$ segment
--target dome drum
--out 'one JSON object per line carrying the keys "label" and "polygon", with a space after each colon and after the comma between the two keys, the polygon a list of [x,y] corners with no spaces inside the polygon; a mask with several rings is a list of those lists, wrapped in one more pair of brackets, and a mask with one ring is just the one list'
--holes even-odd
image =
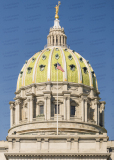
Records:
{"label": "dome drum", "polygon": [[57,89],[58,91],[58,110],[59,130],[60,132],[69,133],[73,133],[77,132],[82,133],[89,133],[94,134],[99,132],[103,133],[107,131],[103,128],[104,126],[104,106],[105,102],[100,102],[98,97],[95,96],[100,93],[92,87],[81,84],[69,82],[63,81],[65,82],[59,82],[57,88],[57,82],[54,82],[36,83],[23,87],[22,87],[17,91],[15,92],[16,96],[15,98],[15,102],[10,102],[11,118],[11,128],[9,131],[9,135],[14,134],[12,133],[16,130],[17,134],[28,134],[34,133],[36,134],[44,132],[45,133],[51,134],[52,132],[56,134],[56,126],[57,116],[56,112],[57,106]]}

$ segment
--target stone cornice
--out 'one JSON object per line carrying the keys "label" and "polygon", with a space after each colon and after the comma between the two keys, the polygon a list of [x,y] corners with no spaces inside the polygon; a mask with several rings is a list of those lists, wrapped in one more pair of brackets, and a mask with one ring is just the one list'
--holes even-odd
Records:
{"label": "stone cornice", "polygon": [[52,91],[43,91],[44,94],[52,94]]}
{"label": "stone cornice", "polygon": [[63,91],[62,94],[64,95],[69,94],[70,96],[71,92],[72,91]]}
{"label": "stone cornice", "polygon": [[10,104],[15,104],[15,102],[14,101],[10,101],[9,104],[12,105]]}
{"label": "stone cornice", "polygon": [[59,157],[57,156],[62,157],[60,156],[65,157],[102,157],[109,158],[111,154],[109,153],[6,153],[4,154],[6,158],[11,157],[40,157],[41,156],[46,157],[44,156],[49,157],[51,156],[52,157]]}

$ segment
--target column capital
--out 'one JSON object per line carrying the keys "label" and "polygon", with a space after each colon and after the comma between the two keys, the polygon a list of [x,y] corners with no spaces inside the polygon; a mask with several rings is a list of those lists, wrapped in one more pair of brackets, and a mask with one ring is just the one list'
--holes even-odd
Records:
{"label": "column capital", "polygon": [[79,137],[78,139],[78,137],[73,139],[75,140],[73,141],[78,142]]}
{"label": "column capital", "polygon": [[34,100],[34,97],[28,97],[27,100],[29,102]]}
{"label": "column capital", "polygon": [[20,140],[20,138],[16,138],[16,142],[19,142]]}
{"label": "column capital", "polygon": [[45,138],[44,141],[47,142],[48,142],[48,138]]}
{"label": "column capital", "polygon": [[100,138],[96,138],[96,142],[100,142]]}
{"label": "column capital", "polygon": [[86,98],[84,98],[85,102],[87,102],[89,100]]}
{"label": "column capital", "polygon": [[41,142],[41,138],[37,138],[37,142]]}
{"label": "column capital", "polygon": [[18,98],[15,102],[16,105],[20,105],[21,104],[21,100],[19,99]]}
{"label": "column capital", "polygon": [[71,138],[67,138],[67,142],[71,142]]}

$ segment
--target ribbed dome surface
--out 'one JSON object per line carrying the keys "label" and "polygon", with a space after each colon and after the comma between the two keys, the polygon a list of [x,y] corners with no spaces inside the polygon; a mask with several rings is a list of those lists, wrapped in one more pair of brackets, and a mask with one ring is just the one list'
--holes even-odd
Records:
{"label": "ribbed dome surface", "polygon": [[63,72],[59,70],[58,73],[58,81],[60,82],[64,81],[76,83],[81,83],[88,86],[92,86],[96,89],[98,89],[97,84],[97,82],[95,74],[91,66],[81,55],[74,51],[70,49],[62,48],[64,47],[52,46],[54,47],[49,47],[44,49],[44,50],[38,52],[29,59],[24,65],[19,74],[17,84],[17,90],[22,87],[25,86],[27,86],[33,83],[40,83],[50,81],[57,81],[57,71],[56,66],[57,62],[61,65],[65,72]]}

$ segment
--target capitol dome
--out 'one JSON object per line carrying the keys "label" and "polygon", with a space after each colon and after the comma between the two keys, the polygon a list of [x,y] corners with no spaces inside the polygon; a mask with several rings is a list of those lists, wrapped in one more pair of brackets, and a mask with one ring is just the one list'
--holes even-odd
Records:
{"label": "capitol dome", "polygon": [[[27,61],[27,59],[19,74],[17,82],[17,88],[15,93],[16,95],[14,99],[16,101],[10,101],[11,117],[11,127],[9,131],[9,135],[16,133],[17,135],[34,134],[42,134],[42,132],[46,134],[60,134],[61,131],[63,135],[64,134],[73,134],[77,133],[82,134],[88,134],[105,133],[107,132],[104,126],[104,114],[105,102],[100,100],[96,76],[89,62],[78,53],[70,48],[67,44],[67,36],[65,35],[64,28],[60,26],[58,16],[57,14],[54,21],[54,26],[50,29],[49,34],[47,37],[47,45],[41,50],[35,54]],[[57,67],[57,63],[59,63],[64,71],[58,70]]]}
{"label": "capitol dome", "polygon": [[54,24],[53,28],[50,28],[50,31],[48,36],[47,37],[48,42],[46,46],[43,50],[41,50],[34,55],[27,61],[25,63],[23,67],[20,72],[17,83],[17,90],[18,90],[22,87],[28,86],[29,85],[33,83],[40,83],[49,81],[53,82],[57,82],[57,72],[56,65],[57,67],[57,62],[61,65],[65,72],[58,71],[58,81],[62,82],[66,81],[70,83],[77,83],[92,87],[94,87],[94,89],[98,90],[96,76],[91,66],[87,60],[85,59],[78,53],[73,50],[69,49],[69,47],[66,43],[66,39],[67,39],[66,35],[64,33],[64,28],[61,28],[59,24],[59,20],[57,18],[54,22]]}

